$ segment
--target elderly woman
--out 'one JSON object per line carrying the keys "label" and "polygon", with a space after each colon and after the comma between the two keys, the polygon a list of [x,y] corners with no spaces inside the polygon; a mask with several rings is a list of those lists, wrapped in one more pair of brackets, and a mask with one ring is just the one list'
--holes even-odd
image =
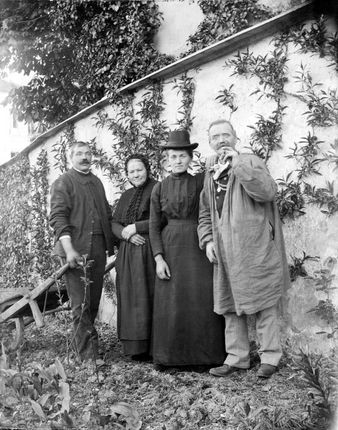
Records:
{"label": "elderly woman", "polygon": [[213,286],[212,277],[213,269],[203,252],[199,249],[197,231],[199,204],[199,196],[203,186],[204,174],[192,176],[187,171],[193,156],[193,150],[199,145],[190,143],[189,133],[184,130],[169,132],[169,141],[161,147],[167,150],[168,160],[173,172],[160,183],[156,184],[151,195],[150,224],[149,231],[152,249],[156,264],[156,272],[157,276],[155,285],[153,331],[153,359],[157,369],[161,370],[168,366],[184,366],[189,365],[208,366],[223,362],[225,357],[223,323],[221,318],[213,312]]}
{"label": "elderly woman", "polygon": [[133,187],[124,192],[119,201],[113,216],[112,230],[118,241],[118,253],[116,263],[117,280],[116,280],[118,304],[118,336],[123,345],[124,353],[135,359],[142,359],[149,356],[152,327],[152,308],[155,277],[155,266],[148,237],[149,225],[150,196],[156,181],[150,178],[150,170],[148,160],[141,154],[133,154],[126,159],[125,166],[125,171],[128,179]]}

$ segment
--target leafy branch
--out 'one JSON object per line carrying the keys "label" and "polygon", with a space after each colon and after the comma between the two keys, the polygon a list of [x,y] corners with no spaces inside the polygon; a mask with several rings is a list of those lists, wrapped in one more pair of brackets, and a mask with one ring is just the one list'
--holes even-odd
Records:
{"label": "leafy branch", "polygon": [[269,8],[263,6],[258,4],[257,0],[238,0],[234,1],[212,0],[198,0],[198,4],[202,10],[205,17],[198,27],[197,31],[188,38],[188,44],[191,48],[184,55],[194,52],[207,46],[215,42],[238,32],[258,22],[269,18],[273,15]]}
{"label": "leafy branch", "polygon": [[319,257],[315,257],[307,255],[303,250],[303,256],[301,257],[291,256],[292,264],[289,264],[289,268],[290,278],[291,282],[294,282],[297,278],[298,277],[306,277],[309,275],[308,274],[304,266],[305,262],[310,260],[314,261],[319,259]]}
{"label": "leafy branch", "polygon": [[238,108],[238,107],[235,100],[235,93],[232,91],[233,85],[232,83],[229,88],[225,88],[219,91],[218,95],[215,99],[219,101],[223,106],[229,107],[230,111],[230,117]]}
{"label": "leafy branch", "polygon": [[301,88],[298,92],[307,105],[308,110],[303,114],[307,116],[307,122],[309,126],[327,127],[333,125],[338,124],[338,101],[337,90],[328,90],[318,89],[323,85],[320,83],[314,83],[312,77],[303,64],[301,64],[300,69],[296,74],[296,81],[301,84]]}
{"label": "leafy branch", "polygon": [[299,144],[295,143],[293,149],[291,147],[292,153],[285,156],[285,158],[292,159],[296,160],[301,167],[296,170],[298,173],[298,180],[302,180],[307,177],[313,174],[317,175],[321,175],[319,168],[320,163],[325,159],[321,158],[318,158],[320,150],[320,145],[324,142],[319,140],[318,140],[317,136],[309,132],[307,136],[301,138]]}
{"label": "leafy branch", "polygon": [[331,295],[333,290],[338,288],[332,285],[335,278],[333,270],[337,263],[337,258],[330,258],[325,261],[326,265],[319,270],[315,271],[313,276],[309,276],[308,279],[312,280],[317,291],[324,293],[327,298],[319,300],[317,305],[307,312],[312,312],[325,321],[327,325],[331,327],[331,332],[321,331],[316,334],[326,334],[328,338],[333,338],[334,334],[338,331],[338,312],[332,300]]}
{"label": "leafy branch", "polygon": [[326,422],[331,422],[334,416],[334,412],[335,408],[334,403],[334,397],[336,396],[335,387],[337,384],[337,363],[335,359],[325,358],[323,356],[300,349],[299,353],[295,356],[294,361],[296,369],[301,372],[301,377],[308,387],[308,396],[309,398],[308,409],[311,414],[317,413],[317,411],[328,420]]}
{"label": "leafy branch", "polygon": [[276,201],[278,206],[281,219],[289,218],[294,219],[300,216],[305,214],[304,209],[305,205],[305,201],[300,181],[295,181],[291,178],[292,172],[287,174],[286,179],[277,179],[277,182],[280,187],[276,197]]}
{"label": "leafy branch", "polygon": [[183,129],[190,131],[192,125],[193,119],[191,116],[191,112],[193,107],[194,101],[195,85],[194,78],[187,76],[187,73],[185,73],[179,78],[174,80],[175,84],[173,88],[177,90],[177,94],[182,94],[182,103],[179,107],[178,112],[181,116],[177,121],[178,128]]}
{"label": "leafy branch", "polygon": [[321,208],[321,212],[329,216],[334,215],[338,210],[338,194],[334,194],[334,181],[326,181],[327,187],[316,187],[309,184],[305,184],[304,192],[308,197],[309,202],[317,205]]}
{"label": "leafy branch", "polygon": [[272,114],[266,120],[262,115],[258,115],[258,120],[254,126],[247,126],[253,130],[249,144],[253,152],[258,156],[266,161],[270,158],[272,152],[282,147],[281,140],[282,142],[282,119],[283,113],[286,107],[281,107],[278,109],[274,110]]}
{"label": "leafy branch", "polygon": [[161,175],[162,158],[160,148],[157,143],[166,140],[167,134],[167,127],[165,121],[161,119],[161,115],[164,109],[163,90],[163,84],[159,82],[155,82],[146,88],[141,100],[137,105],[138,111],[134,112],[133,100],[133,96],[127,96],[120,99],[118,105],[119,109],[114,119],[109,117],[107,113],[103,111],[99,111],[93,119],[96,127],[101,128],[106,127],[113,135],[113,142],[111,146],[113,156],[108,157],[105,152],[96,148],[95,139],[92,140],[91,144],[94,150],[97,165],[101,167],[111,179],[116,180],[122,192],[126,182],[124,171],[124,161],[131,154],[137,152],[143,153],[148,157],[151,167],[152,174],[157,178]]}
{"label": "leafy branch", "polygon": [[47,273],[53,272],[54,267],[51,255],[51,253],[53,238],[52,232],[48,222],[48,206],[49,184],[48,180],[49,166],[47,151],[43,149],[39,153],[35,166],[31,166],[31,212],[32,216],[31,229],[31,246],[34,257],[34,265],[33,269],[42,277],[45,277]]}
{"label": "leafy branch", "polygon": [[52,151],[53,157],[55,161],[53,167],[57,169],[62,173],[68,170],[67,152],[75,138],[74,137],[74,124],[69,124],[61,136],[59,141],[52,145]]}

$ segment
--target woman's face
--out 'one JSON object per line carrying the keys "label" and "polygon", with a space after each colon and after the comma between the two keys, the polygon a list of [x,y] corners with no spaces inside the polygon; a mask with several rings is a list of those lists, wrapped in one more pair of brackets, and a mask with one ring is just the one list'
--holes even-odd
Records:
{"label": "woman's face", "polygon": [[173,173],[183,173],[187,171],[190,163],[191,162],[191,158],[187,151],[183,149],[184,150],[177,150],[169,149],[168,152],[168,160],[171,167]]}
{"label": "woman's face", "polygon": [[141,160],[136,159],[132,159],[128,162],[127,167],[127,175],[128,179],[133,186],[137,187],[141,186],[146,182],[147,178],[147,172],[146,168]]}

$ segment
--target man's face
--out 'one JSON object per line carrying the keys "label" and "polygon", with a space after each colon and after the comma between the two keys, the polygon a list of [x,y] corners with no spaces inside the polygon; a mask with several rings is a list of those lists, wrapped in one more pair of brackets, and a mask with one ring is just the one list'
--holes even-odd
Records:
{"label": "man's face", "polygon": [[237,138],[234,134],[230,124],[226,123],[220,123],[212,126],[209,131],[209,143],[211,148],[220,156],[224,155],[230,150],[235,148]]}
{"label": "man's face", "polygon": [[89,146],[85,145],[86,146],[75,146],[71,155],[71,162],[73,167],[78,170],[85,173],[89,172],[91,165],[92,158],[92,154],[90,149]]}

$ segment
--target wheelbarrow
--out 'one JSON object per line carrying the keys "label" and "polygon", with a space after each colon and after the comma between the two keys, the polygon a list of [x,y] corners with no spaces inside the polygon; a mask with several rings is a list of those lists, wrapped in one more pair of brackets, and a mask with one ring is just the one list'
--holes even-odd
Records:
{"label": "wheelbarrow", "polygon": [[[68,263],[62,266],[52,275],[35,288],[31,290],[24,288],[6,289],[0,290],[0,324],[12,319],[15,326],[14,332],[11,337],[11,343],[5,347],[9,351],[14,351],[22,344],[24,336],[24,328],[34,321],[39,328],[45,325],[44,320],[44,316],[53,313],[70,310],[70,307],[63,306],[68,300],[68,295],[65,288],[57,288],[56,281],[60,279],[66,272],[70,268]],[[115,260],[106,265],[104,273],[107,273],[115,267]]]}

